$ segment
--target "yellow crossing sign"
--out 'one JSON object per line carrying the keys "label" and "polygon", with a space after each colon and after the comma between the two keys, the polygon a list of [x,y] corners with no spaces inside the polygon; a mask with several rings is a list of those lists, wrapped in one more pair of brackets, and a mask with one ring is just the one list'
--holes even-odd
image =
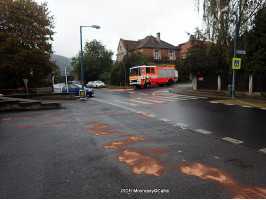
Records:
{"label": "yellow crossing sign", "polygon": [[232,67],[232,69],[240,69],[241,67],[241,58],[233,58]]}

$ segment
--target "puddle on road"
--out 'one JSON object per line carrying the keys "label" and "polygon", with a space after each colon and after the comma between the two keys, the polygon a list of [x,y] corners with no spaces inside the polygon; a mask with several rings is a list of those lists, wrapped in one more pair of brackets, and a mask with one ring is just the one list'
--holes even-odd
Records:
{"label": "puddle on road", "polygon": [[166,166],[165,166],[159,162],[159,161],[152,157],[143,155],[136,151],[130,150],[123,150],[121,155],[117,157],[120,162],[123,162],[132,167],[132,172],[139,175],[144,174],[157,176],[161,176],[166,170]]}
{"label": "puddle on road", "polygon": [[224,185],[231,191],[234,196],[232,197],[235,199],[247,199],[251,198],[258,199],[265,199],[266,197],[266,188],[252,187],[243,187],[238,184],[231,176],[222,170],[215,168],[210,167],[199,163],[195,163],[193,164],[179,167],[179,170],[185,174],[194,176],[198,177],[202,179],[206,179],[214,181],[220,184]]}

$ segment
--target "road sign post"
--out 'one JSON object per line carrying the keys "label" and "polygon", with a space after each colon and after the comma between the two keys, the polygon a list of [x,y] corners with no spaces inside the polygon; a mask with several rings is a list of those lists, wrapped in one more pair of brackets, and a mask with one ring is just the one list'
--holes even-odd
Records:
{"label": "road sign post", "polygon": [[240,69],[241,67],[241,58],[233,58],[232,65],[232,69]]}
{"label": "road sign post", "polygon": [[242,50],[236,50],[236,54],[238,54],[245,55],[246,53],[246,51]]}
{"label": "road sign post", "polygon": [[86,91],[85,90],[81,90],[79,91],[80,99],[81,100],[87,100],[86,95]]}

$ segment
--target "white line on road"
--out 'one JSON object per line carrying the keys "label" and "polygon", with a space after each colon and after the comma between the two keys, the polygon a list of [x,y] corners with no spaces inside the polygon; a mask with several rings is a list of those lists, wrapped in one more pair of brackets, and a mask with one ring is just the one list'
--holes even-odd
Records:
{"label": "white line on road", "polygon": [[160,118],[160,120],[166,122],[170,122],[170,120],[165,118]]}
{"label": "white line on road", "polygon": [[188,127],[189,125],[182,123],[176,123],[177,126],[182,127]]}
{"label": "white line on road", "polygon": [[206,130],[200,129],[196,129],[195,131],[199,133],[201,133],[207,135],[213,133],[211,132]]}
{"label": "white line on road", "polygon": [[135,110],[130,108],[115,104],[108,102],[93,98],[92,100],[99,101],[100,102],[109,104],[115,106],[129,110],[134,112],[138,112]]}
{"label": "white line on road", "polygon": [[240,144],[245,142],[239,140],[228,137],[223,137],[225,138],[221,138],[224,140],[235,144]]}

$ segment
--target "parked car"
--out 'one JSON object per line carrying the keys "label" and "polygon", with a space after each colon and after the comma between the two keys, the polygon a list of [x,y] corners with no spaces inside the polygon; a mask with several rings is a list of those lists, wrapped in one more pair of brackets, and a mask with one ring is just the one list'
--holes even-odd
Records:
{"label": "parked car", "polygon": [[[68,92],[74,92],[75,94],[75,96],[79,96],[79,91],[82,89],[77,85],[68,85]],[[85,92],[86,90],[86,95],[90,97],[94,94],[94,90],[91,88],[84,88]],[[62,89],[62,93],[66,93],[67,91],[67,86],[65,85]]]}
{"label": "parked car", "polygon": [[101,81],[95,81],[92,83],[92,87],[100,88],[105,87],[105,84]]}
{"label": "parked car", "polygon": [[93,86],[93,82],[91,81],[87,83],[86,86],[86,87],[90,87],[89,88]]}
{"label": "parked car", "polygon": [[68,84],[71,85],[78,85],[79,88],[82,88],[82,86],[80,82],[81,81],[69,81]]}

